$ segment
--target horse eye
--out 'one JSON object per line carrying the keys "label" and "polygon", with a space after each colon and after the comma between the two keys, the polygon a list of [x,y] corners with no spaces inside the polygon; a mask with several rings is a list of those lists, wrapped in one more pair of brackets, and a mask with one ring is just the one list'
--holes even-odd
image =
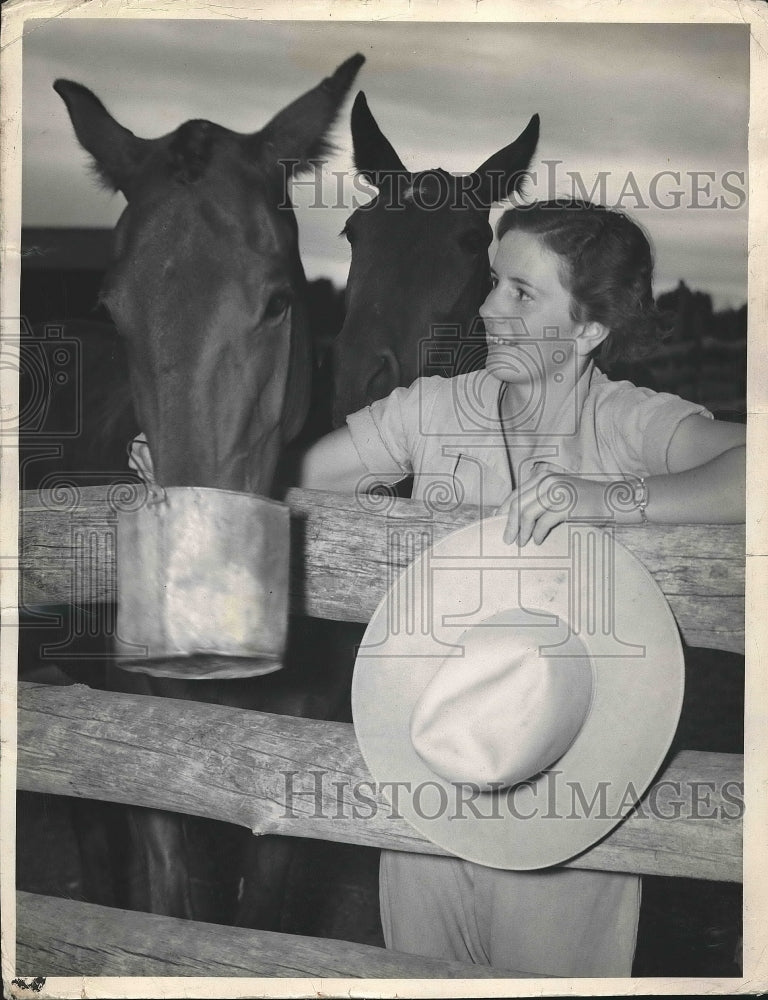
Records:
{"label": "horse eye", "polygon": [[479,253],[486,250],[490,244],[492,239],[492,233],[475,229],[464,233],[459,237],[459,242],[462,249],[470,253]]}
{"label": "horse eye", "polygon": [[264,317],[268,319],[275,319],[281,317],[287,310],[291,302],[291,296],[287,291],[273,293],[268,300],[264,313]]}

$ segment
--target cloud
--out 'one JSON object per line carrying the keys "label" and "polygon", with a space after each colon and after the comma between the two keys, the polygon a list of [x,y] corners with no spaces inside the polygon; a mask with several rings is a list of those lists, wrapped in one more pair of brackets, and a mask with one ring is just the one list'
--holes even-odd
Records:
{"label": "cloud", "polygon": [[[746,171],[749,29],[736,25],[617,25],[390,22],[182,21],[92,19],[30,22],[24,47],[24,215],[27,225],[113,225],[123,202],[98,189],[84,170],[86,160],[74,140],[63,105],[50,87],[57,75],[75,79],[94,89],[117,118],[139,136],[163,135],[190,117],[208,118],[239,131],[252,131],[357,50],[368,57],[358,80],[379,123],[408,166],[469,171],[516,136],[534,112],[541,114],[542,130],[537,162],[558,160],[587,180],[606,170],[614,181],[633,172],[645,188],[659,171],[711,170],[720,182],[726,171]],[[745,300],[746,211],[717,210],[718,252],[713,266],[712,239],[684,213],[674,227],[667,219],[681,213],[650,208],[642,220],[656,237],[661,278],[674,282],[675,267],[685,268],[685,281],[699,289],[716,282],[723,298]],[[346,249],[335,239],[347,213],[341,208],[300,213],[302,248],[309,276],[326,273],[342,284],[346,267]],[[347,105],[336,130],[340,151],[329,166],[341,170],[350,167]]]}

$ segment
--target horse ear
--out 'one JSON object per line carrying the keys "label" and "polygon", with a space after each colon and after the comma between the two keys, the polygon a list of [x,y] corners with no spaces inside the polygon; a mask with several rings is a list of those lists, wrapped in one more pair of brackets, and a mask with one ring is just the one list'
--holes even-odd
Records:
{"label": "horse ear", "polygon": [[351,122],[355,167],[371,184],[381,187],[381,175],[408,172],[390,142],[382,133],[369,108],[364,92],[360,91],[355,100],[352,111]]}
{"label": "horse ear", "polygon": [[366,58],[357,53],[340,65],[332,75],[283,109],[260,131],[244,138],[244,147],[247,157],[261,160],[269,170],[279,161],[286,163],[290,174],[307,169],[310,165],[309,161],[327,154],[332,148],[325,136],[331,127],[359,69]]}
{"label": "horse ear", "polygon": [[513,142],[494,154],[475,171],[473,176],[478,177],[480,181],[477,190],[481,203],[490,206],[494,202],[506,199],[519,188],[535,151],[539,136],[539,115],[535,114],[519,137]]}
{"label": "horse ear", "polygon": [[115,190],[121,190],[126,195],[136,169],[148,152],[151,141],[138,138],[131,132],[119,124],[108,112],[100,100],[87,88],[75,82],[59,79],[52,86],[65,103],[78,140],[83,147],[93,158],[96,169],[106,185]]}

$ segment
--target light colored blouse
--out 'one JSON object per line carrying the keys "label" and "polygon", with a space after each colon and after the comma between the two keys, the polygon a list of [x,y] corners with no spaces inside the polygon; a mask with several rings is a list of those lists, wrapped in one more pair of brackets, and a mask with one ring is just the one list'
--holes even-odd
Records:
{"label": "light colored blouse", "polygon": [[346,418],[355,446],[366,469],[384,483],[414,475],[413,499],[424,499],[426,492],[439,485],[451,491],[457,502],[495,507],[505,501],[512,487],[512,471],[517,484],[523,484],[538,466],[567,473],[647,476],[668,473],[667,452],[676,428],[689,414],[712,416],[705,408],[672,395],[634,386],[630,381],[611,381],[591,363],[579,380],[569,408],[561,410],[546,430],[538,425],[542,405],[534,399],[502,427],[498,400],[504,383],[485,369],[449,379],[438,376],[417,379],[409,388],[396,388],[389,396]]}

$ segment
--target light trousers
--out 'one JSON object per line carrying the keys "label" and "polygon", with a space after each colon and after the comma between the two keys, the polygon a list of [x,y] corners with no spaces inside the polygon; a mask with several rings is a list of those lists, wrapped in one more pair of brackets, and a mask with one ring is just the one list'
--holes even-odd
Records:
{"label": "light trousers", "polygon": [[529,872],[503,871],[452,858],[383,850],[380,868],[380,892],[382,923],[387,947],[407,953],[492,966],[500,969],[567,977],[630,977],[634,955],[640,906],[641,880],[637,875],[556,868]]}

